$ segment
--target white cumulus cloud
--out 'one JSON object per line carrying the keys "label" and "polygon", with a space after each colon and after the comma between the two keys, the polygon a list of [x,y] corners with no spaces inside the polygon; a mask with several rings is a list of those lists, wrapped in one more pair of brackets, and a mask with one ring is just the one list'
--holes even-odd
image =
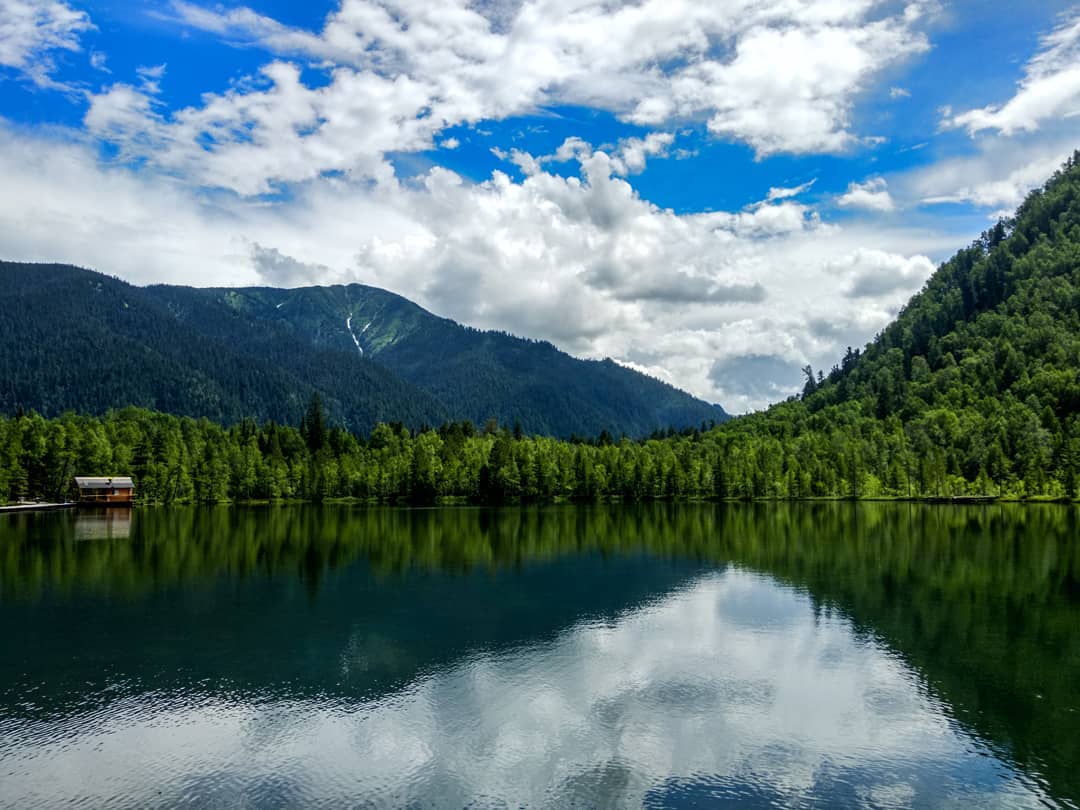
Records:
{"label": "white cumulus cloud", "polygon": [[1027,142],[1002,137],[992,139],[985,143],[977,155],[943,160],[912,173],[903,181],[911,194],[927,204],[960,203],[994,209],[995,218],[998,213],[1009,215],[1029,191],[1045,182],[1063,163],[1077,145],[1074,138],[1041,138]]}
{"label": "white cumulus cloud", "polygon": [[60,0],[0,0],[0,65],[16,70],[38,85],[46,87],[60,87],[50,76],[55,69],[54,55],[56,51],[76,52],[81,50],[80,35],[94,28],[88,15]]}
{"label": "white cumulus cloud", "polygon": [[849,280],[847,295],[852,298],[878,298],[887,294],[899,292],[910,294],[925,282],[934,271],[935,265],[928,257],[920,255],[906,256],[873,249],[859,249],[851,254],[829,263],[828,268]]}
{"label": "white cumulus cloud", "polygon": [[[706,4],[689,0],[649,0],[600,4],[587,0],[527,0],[516,6],[416,0],[344,0],[318,33],[292,28],[245,8],[220,10],[178,1],[173,8],[180,22],[241,45],[257,45],[278,55],[255,77],[222,94],[208,94],[200,104],[165,114],[144,91],[119,84],[94,97],[85,122],[92,132],[119,145],[126,156],[155,163],[170,171],[244,194],[262,194],[279,185],[341,171],[374,178],[386,175],[386,153],[431,149],[435,135],[448,126],[521,115],[548,104],[578,104],[610,111],[634,123],[652,127],[676,120],[704,120],[716,136],[750,144],[757,154],[835,152],[867,140],[851,130],[851,110],[857,96],[885,70],[928,48],[922,25],[924,3],[913,0],[891,15],[888,5],[867,0],[766,0]],[[313,87],[303,83],[297,60],[329,70],[329,84]],[[647,137],[636,149],[624,148],[625,173],[635,172],[651,146]]]}
{"label": "white cumulus cloud", "polygon": [[886,179],[877,176],[862,183],[854,182],[850,183],[845,193],[836,200],[839,207],[860,209],[878,212],[892,212],[895,208],[895,204],[891,195],[888,190]]}
{"label": "white cumulus cloud", "polygon": [[1002,105],[993,105],[947,116],[946,123],[952,126],[966,129],[972,135],[984,130],[995,130],[1005,135],[1036,130],[1047,121],[1080,114],[1080,8],[1064,18],[1055,29],[1041,40],[1040,49],[1025,67],[1023,77],[1019,82],[1014,96]]}

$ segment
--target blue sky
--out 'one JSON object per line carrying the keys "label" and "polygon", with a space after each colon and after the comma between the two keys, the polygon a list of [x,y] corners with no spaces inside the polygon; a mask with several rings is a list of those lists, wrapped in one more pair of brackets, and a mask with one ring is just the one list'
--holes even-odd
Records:
{"label": "blue sky", "polygon": [[1080,143],[1080,9],[1062,1],[998,4],[968,0],[775,0],[595,2],[591,0],[365,0],[223,3],[93,0],[0,0],[0,169],[10,181],[0,195],[0,253],[11,259],[72,261],[141,283],[242,284],[370,283],[400,292],[437,312],[469,323],[551,340],[574,354],[614,358],[740,412],[783,398],[798,387],[801,365],[831,366],[847,346],[871,339],[941,261],[1010,209]]}

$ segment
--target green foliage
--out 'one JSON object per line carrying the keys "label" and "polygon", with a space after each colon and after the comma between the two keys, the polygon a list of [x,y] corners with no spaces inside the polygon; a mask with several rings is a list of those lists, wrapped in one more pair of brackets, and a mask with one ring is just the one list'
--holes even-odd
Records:
{"label": "green foliage", "polygon": [[442,422],[447,416],[443,406],[432,397],[378,365],[352,353],[298,343],[287,329],[246,318],[226,307],[210,303],[182,309],[173,302],[160,300],[152,288],[139,288],[99,274],[67,266],[0,263],[0,413],[12,414],[31,409],[51,417],[69,410],[95,414],[130,405],[233,424],[247,418],[297,424],[313,394],[320,393],[328,421],[359,431],[368,431],[380,420],[402,419],[413,425]]}
{"label": "green foliage", "polygon": [[738,454],[771,457],[755,465],[751,494],[780,496],[833,495],[952,496],[965,495],[1077,497],[1077,439],[1080,435],[1080,152],[1042,187],[1031,194],[1011,220],[1000,222],[943,265],[889,326],[864,350],[850,350],[829,375],[817,379],[808,366],[803,396],[733,423],[721,431]]}
{"label": "green foliage", "polygon": [[133,475],[140,502],[162,503],[355,497],[369,502],[428,502],[449,498],[488,503],[609,498],[645,500],[711,496],[713,489],[710,463],[716,459],[715,438],[692,432],[671,439],[613,443],[608,436],[591,445],[515,434],[494,424],[479,434],[469,422],[446,424],[437,430],[411,431],[401,424],[378,424],[367,440],[323,423],[318,399],[314,397],[299,429],[270,422],[260,426],[248,419],[227,429],[208,420],[174,416],[132,407],[97,417],[68,414],[49,420],[34,413],[11,419],[0,418],[0,500],[73,498],[71,478],[76,474]]}
{"label": "green foliage", "polygon": [[937,411],[916,445],[895,416],[864,434],[857,421],[847,429],[791,435],[786,441],[759,432],[752,420],[738,420],[731,427],[643,441],[566,442],[546,437],[515,437],[506,428],[478,434],[469,423],[449,423],[436,430],[413,432],[401,425],[378,424],[367,440],[338,428],[317,429],[317,411],[305,418],[303,429],[245,421],[228,429],[211,422],[128,407],[99,418],[69,414],[49,421],[36,414],[0,420],[0,502],[32,497],[52,500],[74,497],[71,480],[75,474],[133,475],[140,503],[210,503],[255,500],[353,498],[372,503],[429,503],[452,500],[491,504],[499,503],[616,500],[628,502],[699,499],[911,496],[924,497],[964,494],[1062,495],[1075,486],[1076,439],[1058,468],[1048,453],[1022,478],[1003,458],[993,472],[1008,471],[1003,482],[982,470],[972,481],[949,471],[948,443],[961,433],[955,413]]}
{"label": "green foliage", "polygon": [[[153,287],[149,291],[192,327],[208,334],[218,334],[222,323],[241,319],[252,325],[246,334],[259,334],[264,327],[285,330],[294,344],[355,355],[359,345],[365,356],[438,399],[451,419],[468,419],[479,425],[491,417],[506,425],[520,423],[524,432],[558,436],[595,435],[604,430],[636,437],[670,426],[681,428],[725,420],[728,414],[671,386],[609,361],[587,361],[574,358],[546,342],[518,338],[501,332],[476,330],[433,315],[406,299],[380,289],[356,284],[283,290],[270,288],[196,289],[181,287]],[[248,336],[230,333],[228,340],[244,342]],[[420,424],[404,419],[413,428]]]}

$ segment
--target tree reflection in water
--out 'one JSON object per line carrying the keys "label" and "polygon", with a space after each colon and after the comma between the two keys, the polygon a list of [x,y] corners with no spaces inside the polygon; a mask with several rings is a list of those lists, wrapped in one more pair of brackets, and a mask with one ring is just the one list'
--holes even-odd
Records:
{"label": "tree reflection in water", "polygon": [[[422,673],[482,650],[534,643],[594,616],[602,621],[676,591],[709,570],[740,569],[766,575],[806,595],[815,612],[846,617],[855,630],[896,652],[951,715],[1007,760],[1043,783],[1051,795],[1065,801],[1080,798],[1080,557],[1076,508],[1053,506],[942,507],[907,504],[680,504],[639,506],[403,510],[312,507],[141,510],[103,531],[86,516],[66,514],[19,515],[0,522],[0,625],[16,651],[43,642],[49,622],[78,624],[81,637],[94,638],[98,652],[71,663],[30,715],[66,711],[65,684],[104,681],[101,664],[120,670],[132,690],[182,677],[186,655],[212,661],[212,674],[242,688],[269,689],[282,682],[309,694],[363,694],[401,687]],[[10,695],[35,674],[17,654],[0,665]],[[123,633],[115,633],[117,599],[128,605]],[[183,639],[170,619],[179,604],[186,621]],[[113,600],[108,620],[103,616],[102,599]],[[57,630],[57,649],[72,640]],[[692,788],[672,782],[674,793]]]}

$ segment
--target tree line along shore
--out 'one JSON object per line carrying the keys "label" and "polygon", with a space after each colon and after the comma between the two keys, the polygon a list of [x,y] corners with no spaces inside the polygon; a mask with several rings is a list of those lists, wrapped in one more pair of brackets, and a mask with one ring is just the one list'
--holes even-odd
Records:
{"label": "tree line along shore", "polygon": [[864,432],[857,426],[837,425],[830,431],[807,431],[784,442],[763,420],[751,418],[704,431],[695,430],[636,441],[602,434],[598,439],[566,441],[523,434],[491,423],[478,430],[466,421],[413,432],[401,425],[379,425],[366,438],[324,424],[315,406],[300,428],[247,421],[231,427],[132,407],[97,417],[70,414],[50,420],[31,414],[0,420],[0,503],[31,499],[59,501],[74,497],[73,477],[88,472],[133,476],[138,504],[211,503],[252,501],[353,499],[373,503],[428,504],[442,502],[493,504],[610,500],[631,502],[718,499],[906,498],[917,499],[990,498],[1021,499],[1069,499],[1077,497],[1076,467],[1055,466],[1052,452],[1009,461],[1001,451],[994,466],[969,466],[969,451],[958,443],[941,446],[930,431],[940,417],[905,427],[899,419],[885,420]]}

